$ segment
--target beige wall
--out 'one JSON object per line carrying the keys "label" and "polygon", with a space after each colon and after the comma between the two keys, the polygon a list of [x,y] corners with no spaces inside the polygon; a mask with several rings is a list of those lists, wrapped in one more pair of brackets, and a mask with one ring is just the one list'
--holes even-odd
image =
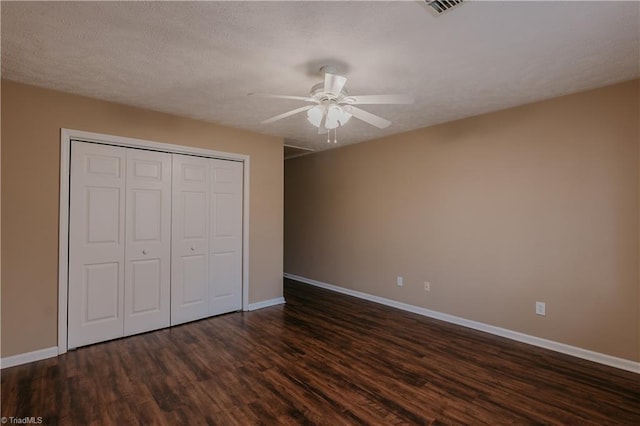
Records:
{"label": "beige wall", "polygon": [[2,307],[2,357],[13,355],[57,345],[57,297],[60,128],[68,128],[251,155],[250,200],[250,303],[282,296],[283,196],[283,144],[281,139],[169,115],[10,82],[2,80],[2,151],[1,155],[2,211],[2,277],[1,299]]}
{"label": "beige wall", "polygon": [[[639,282],[639,81],[635,81],[484,115],[290,160],[285,162],[285,272],[544,338],[635,361],[640,361]],[[534,315],[535,300],[547,302],[547,317]],[[404,276],[404,287],[396,287],[396,275]],[[431,292],[424,292],[424,281],[431,282]]]}

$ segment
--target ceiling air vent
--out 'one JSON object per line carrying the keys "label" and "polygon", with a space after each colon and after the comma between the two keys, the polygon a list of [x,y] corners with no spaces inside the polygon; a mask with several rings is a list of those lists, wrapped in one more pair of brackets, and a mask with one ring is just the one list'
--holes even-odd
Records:
{"label": "ceiling air vent", "polygon": [[463,2],[463,0],[425,0],[428,6],[432,8],[438,15],[443,13],[457,6]]}

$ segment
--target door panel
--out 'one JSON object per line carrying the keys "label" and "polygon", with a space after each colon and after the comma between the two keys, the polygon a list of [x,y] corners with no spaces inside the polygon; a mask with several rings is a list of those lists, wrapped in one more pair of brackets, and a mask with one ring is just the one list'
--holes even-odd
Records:
{"label": "door panel", "polygon": [[207,206],[207,201],[208,193],[201,191],[182,191],[181,195],[183,217],[182,215],[182,220],[183,238],[190,240],[201,240],[206,238]]}
{"label": "door panel", "polygon": [[198,304],[202,305],[207,303],[207,286],[206,271],[207,271],[205,255],[187,255],[181,257],[182,263],[182,280],[183,284],[182,299],[183,306]]}
{"label": "door panel", "polygon": [[121,192],[120,188],[96,187],[86,187],[85,191],[86,201],[87,226],[86,239],[86,244],[99,243],[106,243],[117,244],[119,240],[121,223],[119,211],[122,207],[120,203],[120,198]]}
{"label": "door panel", "polygon": [[217,315],[242,309],[242,244],[243,164],[239,162],[211,159],[211,209],[210,222],[211,226],[210,235],[211,252],[210,256],[209,315]]}
{"label": "door panel", "polygon": [[235,252],[219,252],[211,255],[212,263],[211,269],[212,271],[212,282],[214,282],[212,298],[217,298],[234,295],[237,291],[237,284],[236,280],[237,276],[236,270],[237,266],[237,257]]}
{"label": "door panel", "polygon": [[174,325],[206,317],[208,313],[209,273],[208,269],[209,245],[209,221],[210,166],[209,159],[184,155],[172,154],[174,176],[172,192],[172,251],[171,292],[171,324]]}
{"label": "door panel", "polygon": [[170,326],[171,210],[171,154],[134,149],[128,149],[126,153],[127,157],[126,202],[126,238],[125,291],[124,306],[125,310],[124,335],[130,335]]}
{"label": "door panel", "polygon": [[162,214],[163,202],[163,198],[167,199],[170,197],[168,193],[163,193],[161,189],[155,190],[150,190],[134,189],[131,197],[134,201],[133,210],[134,208],[132,225],[133,239],[138,242],[149,241],[157,242],[162,240],[163,234],[162,230],[163,224],[163,220],[167,214]]}
{"label": "door panel", "polygon": [[69,254],[68,317],[68,347],[72,348],[123,336],[124,261],[125,251],[124,234],[126,149],[75,141],[71,145],[71,156]]}
{"label": "door panel", "polygon": [[119,303],[119,262],[111,262],[113,263],[94,264],[84,265],[84,269],[83,292],[86,296],[86,303],[84,307],[83,318],[83,324],[87,324],[113,320],[118,318],[120,310]]}
{"label": "door panel", "polygon": [[[152,260],[144,260],[134,261],[130,263],[132,270],[131,280],[132,290],[131,314],[133,315],[160,311],[162,307],[162,287],[157,284],[162,282],[161,271],[162,262],[157,258]],[[163,302],[168,305],[168,301]]]}

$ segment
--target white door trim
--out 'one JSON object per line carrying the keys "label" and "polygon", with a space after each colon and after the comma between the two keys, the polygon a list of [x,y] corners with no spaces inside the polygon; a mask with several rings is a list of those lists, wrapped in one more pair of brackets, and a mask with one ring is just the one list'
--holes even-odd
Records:
{"label": "white door trim", "polygon": [[250,157],[246,155],[157,142],[97,133],[61,128],[61,135],[59,228],[59,257],[58,292],[58,355],[67,352],[67,320],[68,308],[67,304],[68,290],[69,210],[70,154],[71,141],[76,139],[88,142],[174,153],[244,162],[243,191],[243,216],[242,307],[243,311],[249,309],[248,297],[249,291],[249,209]]}

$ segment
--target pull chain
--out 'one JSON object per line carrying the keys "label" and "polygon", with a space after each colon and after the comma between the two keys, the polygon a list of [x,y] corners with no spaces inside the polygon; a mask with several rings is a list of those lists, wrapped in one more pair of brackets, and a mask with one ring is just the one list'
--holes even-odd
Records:
{"label": "pull chain", "polygon": [[[327,143],[331,143],[331,136],[330,138],[331,129],[326,129],[327,131]],[[337,127],[333,129],[334,131],[334,138],[333,143],[336,144],[337,144]]]}

